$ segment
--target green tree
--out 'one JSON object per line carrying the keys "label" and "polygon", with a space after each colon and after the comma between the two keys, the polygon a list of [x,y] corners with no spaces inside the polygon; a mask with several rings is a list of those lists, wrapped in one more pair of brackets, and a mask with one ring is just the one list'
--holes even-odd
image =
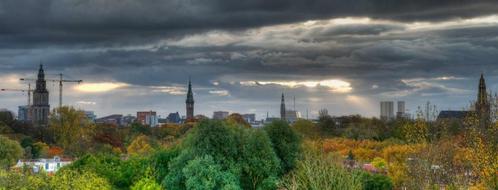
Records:
{"label": "green tree", "polygon": [[19,158],[23,155],[23,150],[19,143],[8,138],[0,135],[0,168],[7,169],[11,166],[16,163]]}
{"label": "green tree", "polygon": [[187,166],[181,170],[186,178],[185,184],[187,189],[203,190],[216,190],[220,189],[227,190],[233,190],[240,189],[238,182],[237,177],[231,173],[223,170],[219,164],[216,164],[212,157],[208,155],[197,158],[188,162]]}
{"label": "green tree", "polygon": [[49,147],[46,143],[41,142],[37,142],[32,144],[32,152],[33,158],[47,157],[48,153]]}
{"label": "green tree", "polygon": [[241,177],[243,189],[276,189],[277,175],[281,172],[280,161],[273,150],[270,139],[266,133],[261,130],[249,129],[245,131],[243,139],[242,158],[242,177]]}
{"label": "green tree", "polygon": [[284,173],[289,171],[294,168],[297,157],[299,154],[299,150],[300,142],[299,138],[295,132],[290,128],[287,122],[278,120],[273,122],[270,124],[265,126],[264,129],[267,133],[271,140],[274,149],[277,155],[281,161],[281,167]]}

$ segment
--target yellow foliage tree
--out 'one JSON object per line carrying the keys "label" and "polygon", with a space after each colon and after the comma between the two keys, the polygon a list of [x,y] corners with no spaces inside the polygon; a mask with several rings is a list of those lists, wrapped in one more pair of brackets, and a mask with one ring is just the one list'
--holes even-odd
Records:
{"label": "yellow foliage tree", "polygon": [[138,135],[127,148],[127,150],[128,154],[133,155],[142,155],[151,153],[154,149],[150,142],[150,140],[147,136],[143,135]]}

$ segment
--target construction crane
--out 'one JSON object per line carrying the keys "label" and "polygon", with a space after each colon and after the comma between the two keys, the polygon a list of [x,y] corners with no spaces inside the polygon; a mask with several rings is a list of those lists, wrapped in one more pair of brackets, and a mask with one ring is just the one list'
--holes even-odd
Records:
{"label": "construction crane", "polygon": [[31,106],[31,94],[33,91],[31,88],[31,84],[28,84],[28,89],[0,89],[0,91],[10,91],[23,92],[27,92],[28,96],[27,103],[28,107]]}
{"label": "construction crane", "polygon": [[[59,75],[59,79],[45,79],[46,81],[51,82],[55,82],[59,83],[59,108],[62,107],[63,82],[64,83],[77,83],[79,84],[83,82],[83,80],[69,80],[63,79],[63,74],[61,73],[62,74],[57,74]],[[35,81],[38,79],[34,79],[22,78],[19,80],[24,81]]]}

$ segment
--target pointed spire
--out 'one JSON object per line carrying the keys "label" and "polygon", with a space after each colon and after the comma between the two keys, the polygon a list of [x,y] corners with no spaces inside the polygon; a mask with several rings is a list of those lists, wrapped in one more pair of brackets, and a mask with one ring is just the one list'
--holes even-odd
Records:
{"label": "pointed spire", "polygon": [[280,112],[281,118],[282,120],[286,120],[286,111],[285,102],[284,93],[282,93],[281,100]]}
{"label": "pointed spire", "polygon": [[186,103],[192,103],[194,102],[192,88],[190,75],[189,78],[188,87],[187,98]]}
{"label": "pointed spire", "polygon": [[477,103],[483,105],[487,103],[487,93],[485,81],[483,74],[482,72],[481,74],[479,84],[478,98]]}

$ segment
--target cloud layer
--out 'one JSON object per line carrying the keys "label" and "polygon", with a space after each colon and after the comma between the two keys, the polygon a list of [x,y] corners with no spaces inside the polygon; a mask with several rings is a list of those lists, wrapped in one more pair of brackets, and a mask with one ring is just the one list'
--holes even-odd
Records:
{"label": "cloud layer", "polygon": [[[0,77],[5,79],[2,88],[25,88],[16,78],[34,76],[37,66],[41,62],[46,65],[47,72],[54,74],[63,72],[67,78],[85,80],[81,86],[66,85],[64,103],[95,111],[101,116],[113,113],[133,113],[140,110],[156,110],[165,115],[169,112],[184,112],[185,86],[189,76],[193,79],[197,111],[210,116],[212,111],[223,110],[246,113],[255,112],[260,118],[267,114],[278,115],[279,94],[285,92],[288,96],[288,107],[293,108],[293,96],[296,102],[295,106],[304,116],[307,109],[311,117],[316,116],[318,109],[327,108],[331,114],[338,115],[357,113],[375,117],[378,113],[378,100],[406,100],[411,112],[428,100],[439,105],[440,109],[460,109],[467,106],[475,96],[479,74],[485,72],[491,90],[496,91],[498,49],[498,3],[490,0],[430,1],[387,0],[333,1],[235,1],[221,0],[215,1],[103,0],[66,0],[28,1],[4,0],[0,4]],[[11,109],[25,102],[25,98],[12,92],[2,94],[2,104]],[[57,105],[57,85],[50,85],[52,105]]]}

